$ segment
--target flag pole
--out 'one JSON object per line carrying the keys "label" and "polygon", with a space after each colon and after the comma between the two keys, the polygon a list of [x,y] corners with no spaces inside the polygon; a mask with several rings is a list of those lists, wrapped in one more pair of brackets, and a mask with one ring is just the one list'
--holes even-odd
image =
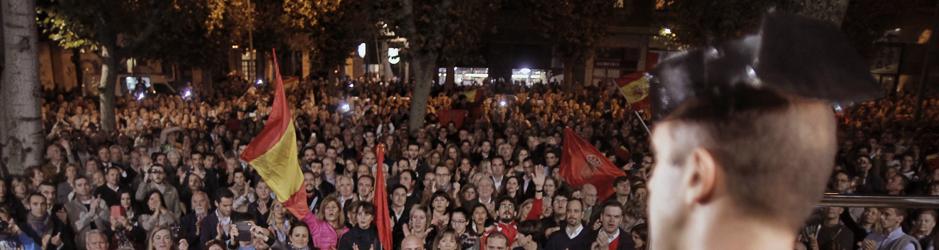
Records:
{"label": "flag pole", "polygon": [[639,120],[642,125],[649,136],[651,137],[651,132],[649,128],[641,116],[638,112],[639,111],[634,110],[633,112]]}

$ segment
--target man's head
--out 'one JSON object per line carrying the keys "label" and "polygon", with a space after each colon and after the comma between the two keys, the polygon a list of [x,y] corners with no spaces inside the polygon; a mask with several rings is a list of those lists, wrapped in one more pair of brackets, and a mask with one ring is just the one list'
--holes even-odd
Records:
{"label": "man's head", "polygon": [[48,205],[45,197],[38,193],[31,193],[28,198],[28,203],[30,214],[35,217],[44,217],[47,213],[47,207]]}
{"label": "man's head", "polygon": [[93,229],[85,233],[84,237],[85,241],[86,249],[89,250],[108,250],[108,241],[107,237],[104,233],[97,229]]}
{"label": "man's head", "polygon": [[337,188],[340,194],[344,197],[349,197],[353,195],[353,182],[351,177],[344,175],[340,175],[339,177],[338,175],[337,185],[338,183]]}
{"label": "man's head", "polygon": [[516,210],[515,205],[511,197],[504,197],[499,200],[498,205],[498,212],[499,220],[504,223],[508,223],[512,222],[515,218],[516,214]]}
{"label": "man's head", "polygon": [[367,175],[363,175],[358,178],[357,193],[358,194],[362,196],[371,196],[372,193],[374,188],[374,178],[371,176]]}
{"label": "man's head", "polygon": [[508,249],[508,239],[506,235],[502,233],[497,231],[497,232],[490,233],[486,240],[485,250],[503,250]]}
{"label": "man's head", "polygon": [[410,190],[412,189],[415,183],[414,178],[415,180],[415,175],[414,171],[410,170],[404,170],[400,172],[398,177],[399,183],[407,189]]}
{"label": "man's head", "polygon": [[410,236],[404,238],[401,244],[401,249],[404,250],[424,250],[424,243],[423,239],[415,236]]}
{"label": "man's head", "polygon": [[109,185],[118,185],[120,180],[121,173],[121,169],[120,169],[116,167],[111,167],[107,169],[106,176],[106,183]]}
{"label": "man's head", "polygon": [[414,143],[410,143],[407,147],[407,155],[406,153],[407,158],[412,160],[416,160],[420,153],[420,147],[418,144]]}
{"label": "man's head", "polygon": [[436,182],[438,186],[438,188],[444,188],[449,185],[450,185],[451,177],[451,172],[449,168],[441,165],[436,167],[434,172],[435,174]]}
{"label": "man's head", "polygon": [[46,198],[47,202],[47,204],[53,204],[55,200],[56,193],[56,189],[54,185],[50,182],[42,182],[38,188],[39,192],[42,196]]}
{"label": "man's head", "polygon": [[234,199],[234,194],[228,189],[221,189],[218,195],[219,199],[216,202],[217,211],[223,216],[230,216],[232,211],[232,207]]}
{"label": "man's head", "polygon": [[598,198],[597,195],[598,195],[596,187],[591,184],[587,183],[589,184],[584,184],[581,188],[581,195],[583,196],[583,200],[586,206],[590,207],[595,206]]}
{"label": "man's head", "polygon": [[90,193],[91,187],[89,181],[86,177],[82,176],[78,176],[74,181],[75,189],[75,193],[80,196],[88,196],[92,193]]}
{"label": "man's head", "polygon": [[840,218],[840,216],[843,212],[845,208],[839,207],[827,207],[825,210],[825,219],[831,220]]}
{"label": "man's head", "polygon": [[759,222],[778,230],[795,232],[803,223],[822,194],[833,166],[836,148],[834,115],[831,108],[827,103],[784,96],[773,91],[745,89],[729,91],[719,98],[700,98],[689,100],[658,124],[651,138],[657,161],[650,183],[650,220],[653,248],[670,249],[682,247],[669,245],[679,242],[665,235],[681,237],[689,233],[691,219],[706,217],[704,211],[726,211],[735,214],[736,218]]}
{"label": "man's head", "polygon": [[617,197],[627,197],[630,195],[631,191],[631,185],[630,180],[627,178],[629,177],[621,176],[615,179],[613,183],[614,190]]}
{"label": "man's head", "polygon": [[578,199],[569,199],[567,206],[566,221],[568,226],[575,226],[580,225],[583,219],[583,202]]}
{"label": "man's head", "polygon": [[312,172],[308,171],[303,171],[304,179],[304,187],[308,194],[314,191],[315,189],[315,176]]}
{"label": "man's head", "polygon": [[611,234],[618,230],[619,226],[622,222],[624,209],[618,202],[611,200],[603,205],[601,217],[602,229],[606,232]]}
{"label": "man's head", "polygon": [[906,210],[897,208],[885,208],[882,213],[881,222],[884,229],[888,231],[884,233],[888,233],[893,230],[900,226],[904,220],[907,214]]}
{"label": "man's head", "polygon": [[492,159],[492,163],[491,167],[492,171],[492,176],[496,177],[500,177],[504,175],[505,173],[505,163],[503,158],[499,157],[495,157]]}
{"label": "man's head", "polygon": [[149,170],[150,177],[153,182],[157,184],[163,184],[165,177],[166,174],[162,166],[157,165],[153,165]]}
{"label": "man's head", "polygon": [[316,159],[315,149],[308,147],[303,150],[302,162],[305,164],[308,164],[314,160]]}
{"label": "man's head", "polygon": [[194,212],[198,214],[204,214],[208,212],[209,206],[209,202],[208,197],[206,193],[201,191],[197,191],[193,193],[191,200],[191,206]]}

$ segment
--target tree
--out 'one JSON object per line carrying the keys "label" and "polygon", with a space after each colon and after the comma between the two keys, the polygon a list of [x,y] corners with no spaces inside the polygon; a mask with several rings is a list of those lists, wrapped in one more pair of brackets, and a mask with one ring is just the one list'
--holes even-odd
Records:
{"label": "tree", "polygon": [[65,48],[85,48],[96,52],[102,60],[100,83],[98,87],[99,91],[100,126],[103,131],[110,132],[115,131],[115,115],[114,110],[116,77],[119,69],[118,64],[125,59],[137,56],[155,55],[154,51],[162,51],[175,46],[158,43],[156,37],[173,32],[180,19],[179,15],[186,13],[189,6],[182,5],[183,1],[143,0],[108,0],[92,1],[70,0],[57,0],[52,2],[46,2],[40,9],[44,17],[41,21],[49,38]]}
{"label": "tree", "polygon": [[486,15],[485,10],[497,5],[499,1],[493,0],[465,1],[452,0],[383,0],[380,10],[394,10],[382,16],[391,16],[386,20],[394,33],[407,39],[408,48],[406,58],[410,61],[411,69],[414,73],[414,82],[410,107],[408,127],[412,134],[416,132],[423,127],[426,113],[426,107],[440,55],[451,56],[446,53],[448,48],[452,48],[467,40],[477,39],[482,29],[467,28],[467,26],[479,21],[469,18],[473,15],[467,12],[479,11]]}
{"label": "tree", "polygon": [[34,0],[9,0],[4,2],[2,7],[4,63],[2,74],[2,94],[0,94],[3,117],[0,117],[2,123],[3,135],[0,139],[1,156],[0,165],[13,174],[22,174],[25,168],[40,165],[43,161],[42,156],[44,152],[44,140],[40,114],[40,88],[38,72],[38,36],[35,20],[36,16]]}
{"label": "tree", "polygon": [[532,4],[535,14],[535,22],[542,36],[552,41],[555,46],[555,51],[564,63],[564,82],[573,83],[574,65],[582,63],[593,55],[593,51],[606,34],[606,25],[609,21],[609,17],[613,14],[615,1],[608,0],[533,0]]}

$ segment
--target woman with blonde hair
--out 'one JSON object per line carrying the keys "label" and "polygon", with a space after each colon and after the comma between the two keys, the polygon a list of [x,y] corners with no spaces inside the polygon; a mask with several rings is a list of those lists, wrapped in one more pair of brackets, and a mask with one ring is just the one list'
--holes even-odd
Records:
{"label": "woman with blonde hair", "polygon": [[157,227],[152,230],[149,234],[147,240],[147,250],[184,250],[188,249],[188,243],[183,240],[175,243],[179,245],[174,246],[174,240],[172,233],[170,228],[166,227]]}
{"label": "woman with blonde hair", "polygon": [[282,243],[286,243],[290,234],[291,224],[287,217],[286,210],[281,202],[273,200],[271,205],[270,212],[267,219],[267,223],[269,226],[269,228],[276,238],[276,241]]}
{"label": "woman with blonde hair", "polygon": [[345,227],[345,219],[339,202],[335,195],[329,195],[321,203],[317,213],[309,213],[302,219],[307,225],[310,231],[310,235],[313,239],[314,247],[322,249],[327,249],[337,247],[338,239],[349,229]]}

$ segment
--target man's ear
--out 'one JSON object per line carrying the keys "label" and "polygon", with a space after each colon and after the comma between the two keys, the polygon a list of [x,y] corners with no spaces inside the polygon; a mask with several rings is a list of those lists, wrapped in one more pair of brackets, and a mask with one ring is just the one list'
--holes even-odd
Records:
{"label": "man's ear", "polygon": [[695,148],[688,157],[683,180],[686,187],[685,201],[687,204],[702,203],[706,203],[710,201],[716,191],[719,177],[719,170],[717,164],[712,154],[708,151],[702,148]]}

